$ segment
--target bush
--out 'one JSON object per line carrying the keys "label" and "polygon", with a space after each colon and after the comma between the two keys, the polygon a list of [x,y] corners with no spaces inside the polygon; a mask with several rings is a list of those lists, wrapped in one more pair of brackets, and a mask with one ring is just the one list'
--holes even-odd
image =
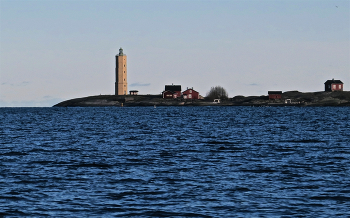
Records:
{"label": "bush", "polygon": [[214,86],[216,87],[211,87],[210,91],[207,93],[206,98],[210,100],[219,99],[223,100],[227,100],[228,98],[228,94],[227,92],[223,87],[219,86]]}

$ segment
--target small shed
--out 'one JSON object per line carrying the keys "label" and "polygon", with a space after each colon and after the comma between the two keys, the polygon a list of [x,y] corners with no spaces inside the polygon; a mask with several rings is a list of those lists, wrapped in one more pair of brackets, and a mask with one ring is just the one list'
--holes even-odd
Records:
{"label": "small shed", "polygon": [[337,80],[331,79],[333,80],[328,80],[324,83],[325,85],[325,92],[342,91],[343,91],[343,82],[339,80]]}
{"label": "small shed", "polygon": [[282,91],[268,91],[269,100],[273,99],[271,100],[281,99],[282,97]]}
{"label": "small shed", "polygon": [[182,93],[184,99],[199,99],[199,92],[196,91],[192,88],[186,88],[188,89],[183,92]]}
{"label": "small shed", "polygon": [[129,93],[131,95],[138,95],[138,90],[130,90]]}

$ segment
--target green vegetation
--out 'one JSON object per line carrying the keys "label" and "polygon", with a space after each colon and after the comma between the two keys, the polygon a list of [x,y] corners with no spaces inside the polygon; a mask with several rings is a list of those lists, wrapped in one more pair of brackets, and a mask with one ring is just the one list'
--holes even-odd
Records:
{"label": "green vegetation", "polygon": [[210,91],[207,93],[206,98],[209,100],[219,99],[223,100],[227,100],[228,98],[228,93],[223,87],[219,86],[214,86],[216,87],[211,87]]}

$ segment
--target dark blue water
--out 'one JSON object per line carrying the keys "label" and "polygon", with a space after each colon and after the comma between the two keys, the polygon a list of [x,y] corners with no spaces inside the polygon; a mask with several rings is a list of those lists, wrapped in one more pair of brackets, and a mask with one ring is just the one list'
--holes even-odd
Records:
{"label": "dark blue water", "polygon": [[125,107],[121,108],[0,108],[0,216],[16,217],[20,216],[31,217],[191,217],[350,217],[350,108],[344,107],[306,108],[284,107],[273,108],[235,107]]}

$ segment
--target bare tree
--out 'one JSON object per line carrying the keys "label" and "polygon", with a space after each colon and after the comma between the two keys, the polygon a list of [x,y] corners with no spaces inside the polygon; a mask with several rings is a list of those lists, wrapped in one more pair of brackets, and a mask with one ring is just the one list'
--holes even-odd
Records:
{"label": "bare tree", "polygon": [[211,100],[215,99],[219,99],[224,100],[228,99],[228,95],[227,91],[222,87],[220,86],[214,86],[216,87],[211,87],[210,91],[207,93],[206,98]]}

